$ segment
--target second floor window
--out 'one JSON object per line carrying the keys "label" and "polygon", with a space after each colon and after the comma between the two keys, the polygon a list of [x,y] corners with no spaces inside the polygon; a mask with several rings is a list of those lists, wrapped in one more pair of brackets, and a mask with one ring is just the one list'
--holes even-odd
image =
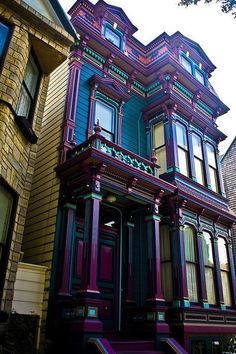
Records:
{"label": "second floor window", "polygon": [[165,143],[164,130],[164,126],[163,122],[158,122],[160,123],[155,124],[153,128],[153,146],[154,152],[157,158],[157,163],[160,167],[159,172],[161,174],[165,172],[166,172],[166,150]]}
{"label": "second floor window", "polygon": [[180,173],[181,173],[186,176],[189,176],[188,154],[187,134],[186,129],[184,125],[178,122],[177,121],[176,126],[177,141],[178,151],[178,155],[179,167]]}
{"label": "second floor window", "polygon": [[192,136],[193,147],[194,161],[195,171],[197,182],[203,185],[204,185],[204,172],[203,163],[202,144],[201,139],[197,134],[193,133]]}
{"label": "second floor window", "polygon": [[39,87],[40,72],[32,53],[31,53],[26,67],[24,76],[19,97],[19,99],[17,107],[16,112],[18,116],[23,117],[29,120],[32,120],[32,117],[35,106],[35,100],[37,95],[38,85]]}
{"label": "second floor window", "polygon": [[99,120],[99,125],[101,126],[102,130],[101,134],[108,140],[115,142],[115,110],[112,106],[107,104],[102,101],[98,100],[96,100],[95,107],[94,120],[94,124],[96,124]]}
{"label": "second floor window", "polygon": [[213,191],[218,193],[218,185],[217,170],[216,161],[215,150],[213,146],[211,144],[207,143],[206,146],[208,163],[209,165],[209,173],[211,188]]}

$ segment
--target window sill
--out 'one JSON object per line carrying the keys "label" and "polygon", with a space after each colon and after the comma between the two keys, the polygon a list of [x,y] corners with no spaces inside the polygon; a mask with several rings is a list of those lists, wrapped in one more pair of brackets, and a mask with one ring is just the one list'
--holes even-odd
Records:
{"label": "window sill", "polygon": [[27,119],[23,116],[19,116],[15,115],[15,119],[16,123],[24,136],[31,144],[36,144],[38,139],[38,138],[34,132],[31,125]]}

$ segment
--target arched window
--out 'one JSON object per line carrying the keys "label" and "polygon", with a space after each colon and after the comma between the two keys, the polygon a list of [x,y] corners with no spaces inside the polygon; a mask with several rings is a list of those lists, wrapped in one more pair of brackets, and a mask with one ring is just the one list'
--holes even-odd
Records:
{"label": "arched window", "polygon": [[198,281],[197,272],[198,260],[196,242],[196,234],[194,230],[191,226],[185,225],[184,228],[184,238],[185,250],[186,266],[187,278],[187,282],[189,301],[192,302],[198,302]]}
{"label": "arched window", "polygon": [[230,284],[230,280],[229,265],[227,249],[227,245],[224,238],[222,237],[218,237],[218,245],[219,257],[221,274],[221,278],[223,291],[224,303],[227,306],[232,306],[231,289]]}
{"label": "arched window", "polygon": [[162,288],[163,294],[166,301],[171,301],[173,298],[173,294],[172,273],[172,267],[171,256],[170,235],[169,226],[167,225],[161,225],[160,228],[160,242],[161,264],[161,270]]}
{"label": "arched window", "polygon": [[184,125],[178,122],[176,122],[176,131],[177,139],[178,153],[179,167],[180,173],[186,176],[189,176],[189,172],[188,155],[188,151],[187,134],[186,129]]}
{"label": "arched window", "polygon": [[216,304],[215,283],[215,271],[214,266],[215,268],[213,253],[213,249],[212,244],[211,237],[209,233],[204,231],[202,241],[203,255],[205,272],[205,276],[207,295],[207,300],[209,304]]}

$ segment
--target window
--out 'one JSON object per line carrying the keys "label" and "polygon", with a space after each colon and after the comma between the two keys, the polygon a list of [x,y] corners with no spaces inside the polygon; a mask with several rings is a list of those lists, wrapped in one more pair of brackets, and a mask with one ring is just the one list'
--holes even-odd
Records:
{"label": "window", "polygon": [[189,301],[192,302],[198,302],[198,295],[197,274],[197,258],[196,239],[196,235],[192,227],[188,226],[184,226],[184,238],[185,248],[186,266],[187,278],[187,282]]}
{"label": "window", "polygon": [[195,76],[198,81],[204,85],[205,84],[204,80],[204,76],[202,72],[201,72],[197,69],[195,69]]}
{"label": "window", "polygon": [[227,249],[227,245],[224,238],[222,237],[218,237],[218,247],[220,264],[221,276],[222,286],[223,290],[224,304],[227,306],[232,306],[231,292],[230,285],[229,263],[228,258]]}
{"label": "window", "polygon": [[170,234],[168,225],[161,225],[160,228],[160,242],[161,264],[161,270],[162,288],[164,297],[166,301],[171,301],[173,297],[172,273],[171,252],[170,238]]}
{"label": "window", "polygon": [[177,122],[176,125],[177,142],[178,148],[178,153],[179,167],[180,173],[181,173],[186,176],[189,176],[188,157],[188,150],[187,139],[186,128],[181,123]]}
{"label": "window", "polygon": [[0,59],[2,59],[3,55],[4,55],[9,36],[10,32],[10,28],[6,25],[4,23],[0,22]]}
{"label": "window", "polygon": [[209,165],[209,173],[211,188],[213,191],[218,192],[218,187],[217,170],[216,163],[215,152],[214,148],[211,144],[207,143],[206,146],[208,163]]}
{"label": "window", "polygon": [[203,163],[202,144],[201,139],[197,134],[193,133],[192,138],[193,145],[194,163],[196,176],[197,182],[203,185],[204,185],[204,174]]}
{"label": "window", "polygon": [[203,255],[205,271],[206,288],[207,292],[207,300],[209,304],[216,304],[215,283],[215,275],[214,264],[213,251],[211,237],[209,233],[207,232],[203,232],[202,244],[203,250]]}
{"label": "window", "polygon": [[40,74],[39,69],[34,59],[32,54],[31,53],[26,67],[24,78],[22,84],[17,107],[16,111],[17,115],[25,118],[31,121],[34,108],[35,100],[39,83]]}
{"label": "window", "polygon": [[181,55],[180,58],[181,65],[190,73],[192,74],[192,69],[191,62],[185,58],[185,57]]}
{"label": "window", "polygon": [[102,135],[107,139],[114,142],[115,140],[115,111],[114,107],[111,106],[103,102],[104,101],[97,100],[95,104],[95,108],[94,123],[95,125],[99,120],[99,125],[101,126],[102,130],[101,135]]}
{"label": "window", "polygon": [[163,122],[158,122],[160,123],[155,124],[153,128],[153,146],[157,159],[157,163],[160,167],[159,172],[161,174],[165,172],[166,172],[166,152],[165,143],[164,130],[164,126]]}
{"label": "window", "polygon": [[0,299],[4,282],[5,274],[7,263],[9,248],[9,232],[12,225],[11,226],[11,221],[13,216],[14,202],[14,198],[13,196],[4,185],[0,183],[0,239],[0,270],[1,268],[0,277]]}
{"label": "window", "polygon": [[106,27],[105,30],[105,38],[117,47],[120,48],[121,46],[121,38],[119,34],[114,31],[109,27]]}

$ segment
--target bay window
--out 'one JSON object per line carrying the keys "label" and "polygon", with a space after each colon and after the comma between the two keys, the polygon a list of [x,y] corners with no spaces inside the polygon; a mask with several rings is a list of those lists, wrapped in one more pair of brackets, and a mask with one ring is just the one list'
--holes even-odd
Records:
{"label": "bay window", "polygon": [[184,125],[176,121],[177,146],[178,148],[178,153],[179,167],[180,173],[181,173],[186,176],[189,176],[189,172],[188,155],[188,151],[187,134],[186,129]]}
{"label": "bay window", "polygon": [[203,160],[202,147],[202,143],[201,139],[197,134],[193,133],[192,136],[193,147],[194,161],[195,170],[197,182],[203,185],[204,185],[204,177]]}
{"label": "bay window", "polygon": [[113,106],[109,105],[104,102],[100,100],[96,100],[95,105],[94,120],[94,124],[97,124],[98,121],[102,129],[101,134],[102,135],[108,140],[115,142],[115,109]]}
{"label": "bay window", "polygon": [[227,306],[232,306],[231,290],[230,283],[230,276],[229,265],[227,249],[227,245],[224,238],[222,237],[218,237],[218,242],[219,258],[220,264],[221,278],[223,291],[224,303]]}
{"label": "bay window", "polygon": [[172,273],[171,250],[169,225],[161,225],[160,228],[160,243],[161,265],[161,270],[162,288],[163,294],[166,301],[171,301],[173,297],[173,292]]}
{"label": "bay window", "polygon": [[206,143],[207,156],[209,168],[209,173],[211,189],[216,192],[218,193],[218,186],[217,169],[216,162],[215,151],[214,147],[209,143]]}
{"label": "bay window", "polygon": [[202,72],[197,69],[195,69],[195,76],[198,81],[204,85],[205,84],[204,80],[204,76]]}
{"label": "bay window", "polygon": [[196,234],[194,230],[191,226],[185,225],[184,228],[184,237],[185,251],[186,265],[187,281],[188,293],[189,301],[192,302],[198,302],[198,285],[197,272],[198,260],[197,251],[196,238]]}
{"label": "bay window", "polygon": [[0,22],[0,59],[2,59],[5,53],[6,46],[10,35],[10,27],[8,26],[2,22]]}
{"label": "bay window", "polygon": [[155,124],[153,128],[153,147],[155,155],[157,158],[157,163],[160,167],[159,172],[161,174],[165,172],[166,172],[166,149],[165,145],[164,128],[164,123],[162,122],[158,122],[160,123]]}
{"label": "bay window", "polygon": [[213,255],[213,249],[212,245],[211,236],[209,233],[204,231],[203,234],[202,243],[203,251],[203,255],[205,274],[206,287],[207,293],[207,299],[208,303],[213,305],[216,304],[215,282],[215,271],[214,267],[215,267]]}
{"label": "bay window", "polygon": [[182,55],[180,57],[180,62],[183,67],[190,73],[192,74],[192,66],[190,61]]}

